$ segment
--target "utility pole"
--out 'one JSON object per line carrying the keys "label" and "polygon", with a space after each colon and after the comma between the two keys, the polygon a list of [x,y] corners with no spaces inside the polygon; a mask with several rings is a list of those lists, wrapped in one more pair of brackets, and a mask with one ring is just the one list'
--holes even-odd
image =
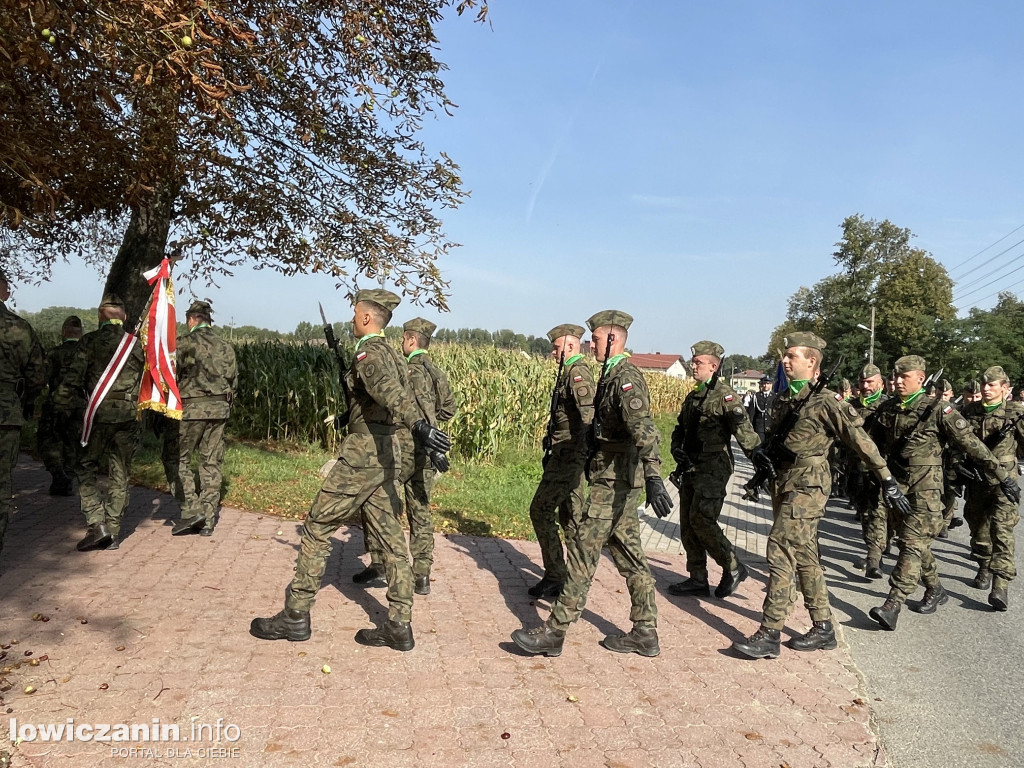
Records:
{"label": "utility pole", "polygon": [[857,327],[870,332],[870,337],[868,357],[868,364],[873,366],[875,339],[875,307],[872,302],[871,307],[870,328],[862,324],[858,324]]}

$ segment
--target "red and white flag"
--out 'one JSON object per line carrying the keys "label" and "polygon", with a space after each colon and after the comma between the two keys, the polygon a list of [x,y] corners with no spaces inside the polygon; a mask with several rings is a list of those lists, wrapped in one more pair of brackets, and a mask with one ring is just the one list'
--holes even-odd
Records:
{"label": "red and white flag", "polygon": [[95,416],[101,404],[124,366],[138,338],[133,334],[125,331],[110,361],[104,370],[88,400],[84,418],[81,445],[86,446],[89,440]]}
{"label": "red and white flag", "polygon": [[139,410],[148,409],[157,411],[170,418],[181,420],[182,413],[179,390],[176,381],[176,321],[173,284],[170,275],[170,263],[165,257],[160,265],[144,274],[148,282],[155,287],[141,335],[146,359],[140,389]]}

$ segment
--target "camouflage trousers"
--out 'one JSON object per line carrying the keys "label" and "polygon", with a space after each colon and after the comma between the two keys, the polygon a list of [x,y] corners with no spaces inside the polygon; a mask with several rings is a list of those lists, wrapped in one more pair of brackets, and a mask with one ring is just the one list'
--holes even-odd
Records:
{"label": "camouflage trousers", "polygon": [[898,560],[890,576],[890,597],[903,604],[916,590],[921,582],[927,587],[939,586],[938,568],[932,551],[932,545],[943,525],[943,507],[941,490],[931,490],[905,493],[912,509],[908,515],[901,515],[897,512],[893,513],[900,539]]}
{"label": "camouflage trousers", "polygon": [[433,561],[434,543],[434,527],[430,507],[430,498],[436,475],[434,468],[425,454],[417,452],[415,456],[415,464],[411,475],[404,484],[405,510],[409,526],[409,549],[412,560],[413,576],[429,576]]}
{"label": "camouflage trousers", "polygon": [[950,523],[956,514],[958,503],[958,497],[953,484],[947,481],[944,485],[941,497],[943,505],[943,528],[948,528]]}
{"label": "camouflage trousers", "polygon": [[363,521],[370,552],[378,555],[387,579],[388,618],[393,621],[410,622],[413,600],[413,579],[404,536],[399,520],[401,502],[396,481],[397,467],[401,459],[396,435],[349,434],[343,442],[341,455],[328,475],[312,504],[303,526],[295,575],[287,591],[286,608],[309,612],[320,588],[334,532],[342,525]]}
{"label": "camouflage trousers", "polygon": [[630,618],[635,626],[654,628],[657,624],[657,610],[655,602],[655,582],[640,542],[640,526],[637,512],[640,490],[627,481],[600,477],[594,479],[582,516],[578,532],[579,554],[578,561],[569,550],[568,578],[547,622],[550,627],[563,631],[579,618],[585,608],[588,593],[601,556],[602,547],[607,546],[617,570],[625,579],[631,602]]}
{"label": "camouflage trousers", "polygon": [[[561,446],[555,446],[544,470],[530,506],[530,518],[540,546],[545,579],[563,584],[568,579],[569,571],[566,560],[579,560],[577,538],[584,505],[584,465],[587,457],[572,443]],[[565,553],[559,533],[560,525],[565,542]]]}
{"label": "camouflage trousers", "polygon": [[[205,519],[205,529],[211,529],[215,526],[221,498],[222,468],[226,448],[225,433],[226,419],[195,419],[181,421],[178,433],[178,461],[176,499],[180,495],[181,515],[183,519],[202,515]],[[193,474],[191,463],[193,453],[197,454],[197,472]]]}
{"label": "camouflage trousers", "polygon": [[82,413],[66,416],[56,412],[51,402],[48,400],[43,403],[37,425],[37,449],[48,472],[55,478],[66,476],[73,477],[79,449],[82,421]]}
{"label": "camouflage trousers", "polygon": [[1,553],[12,507],[13,487],[13,471],[18,457],[21,432],[21,428],[16,426],[0,426],[0,551]]}
{"label": "camouflage trousers", "polygon": [[697,488],[690,480],[688,475],[684,475],[679,491],[680,532],[682,545],[687,556],[687,570],[692,578],[706,581],[708,577],[707,563],[708,555],[726,571],[736,570],[737,562],[733,547],[718,522],[724,502],[727,480],[718,488]]}
{"label": "camouflage trousers", "polygon": [[[399,428],[397,433],[398,443],[401,459],[398,465],[396,484],[400,490],[404,490],[406,484],[411,481],[417,465],[417,452],[410,430]],[[366,520],[362,518],[361,523],[364,534],[364,550],[370,557],[370,567],[376,567],[380,572],[385,570],[382,553],[385,546],[374,541],[375,531],[373,526],[368,525]],[[400,497],[396,514],[400,521],[404,508],[403,501]],[[432,565],[433,542],[432,537],[433,528],[431,518],[431,557],[430,564]],[[429,576],[429,565],[426,572]]]}
{"label": "camouflage trousers", "polygon": [[971,557],[983,567],[988,567],[992,573],[1009,581],[1016,577],[1015,554],[1015,527],[1020,520],[1019,506],[1006,498],[999,486],[991,486],[972,483],[964,511],[964,516],[969,525],[971,536]]}
{"label": "camouflage trousers", "polygon": [[180,433],[181,420],[169,418],[149,410],[145,417],[152,428],[154,435],[161,439],[161,462],[163,466],[169,490],[181,507],[185,504],[179,475]]}
{"label": "camouflage trousers", "polygon": [[772,496],[774,521],[767,543],[767,558],[769,570],[769,581],[763,607],[763,625],[768,628],[781,630],[796,599],[797,589],[801,592],[812,621],[830,621],[831,617],[827,588],[818,553],[818,527],[828,497],[821,487],[806,487]]}
{"label": "camouflage trousers", "polygon": [[[81,507],[88,525],[105,524],[116,539],[119,534],[123,515],[129,501],[129,480],[132,459],[139,443],[140,435],[140,422],[94,423],[88,444],[80,451],[76,471],[80,486]],[[108,484],[106,495],[101,492],[97,479],[101,461],[105,456],[107,460],[108,470]]]}

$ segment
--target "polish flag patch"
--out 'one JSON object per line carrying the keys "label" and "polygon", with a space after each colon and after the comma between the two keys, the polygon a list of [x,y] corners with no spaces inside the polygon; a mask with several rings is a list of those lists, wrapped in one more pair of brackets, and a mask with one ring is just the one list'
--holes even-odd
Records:
{"label": "polish flag patch", "polygon": [[943,413],[948,415],[948,414],[952,412],[953,409],[952,406],[947,406],[943,409]]}
{"label": "polish flag patch", "polygon": [[621,389],[623,390],[621,391],[629,391],[633,388],[633,384],[632,383],[628,383],[623,385],[622,385]]}
{"label": "polish flag patch", "polygon": [[356,362],[360,362],[362,360],[367,356],[367,352],[360,352],[356,357]]}
{"label": "polish flag patch", "polygon": [[581,376],[575,376],[573,380],[576,383],[581,382],[583,377]]}
{"label": "polish flag patch", "polygon": [[731,402],[734,398],[734,396],[730,394],[731,395],[728,395],[723,398],[724,402]]}
{"label": "polish flag patch", "polygon": [[843,396],[838,393],[834,395],[835,400],[840,402],[843,400]]}

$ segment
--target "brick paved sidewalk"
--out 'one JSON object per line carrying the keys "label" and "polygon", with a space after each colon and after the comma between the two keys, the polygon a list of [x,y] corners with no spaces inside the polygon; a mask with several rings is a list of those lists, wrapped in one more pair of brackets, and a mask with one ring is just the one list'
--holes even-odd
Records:
{"label": "brick paved sidewalk", "polygon": [[[415,649],[407,654],[358,646],[352,635],[385,617],[384,591],[355,588],[350,577],[361,566],[362,536],[356,528],[340,530],[313,617],[313,638],[308,643],[262,642],[248,635],[249,620],[278,611],[293,567],[298,539],[296,523],[226,508],[213,538],[169,536],[176,505],[166,494],[134,488],[121,550],[78,554],[73,546],[85,532],[76,499],[47,496],[48,475],[24,455],[16,473],[18,513],[9,529],[0,582],[0,639],[7,655],[0,664],[17,667],[4,676],[0,752],[13,751],[12,766],[305,766],[573,766],[683,766],[752,768],[874,765],[883,760],[845,643],[837,651],[803,654],[785,649],[779,660],[754,662],[731,657],[728,644],[757,627],[765,580],[763,564],[752,560],[754,575],[730,601],[670,598],[664,590],[683,573],[683,557],[655,550],[650,558],[658,583],[662,655],[656,659],[616,655],[597,645],[604,633],[629,629],[626,585],[606,558],[599,569],[585,615],[570,632],[561,658],[523,657],[508,639],[511,630],[543,621],[548,605],[531,601],[524,592],[540,575],[535,543],[438,535],[432,595],[415,598]],[[177,723],[184,738],[195,724],[237,725],[238,741],[161,743],[25,742],[13,747],[6,739],[10,717],[24,723]],[[793,636],[810,625],[802,607],[792,616],[785,634]],[[153,750],[139,757],[112,756],[111,748]],[[234,758],[198,751],[210,747],[238,749]],[[24,662],[48,657],[36,668]]]}

